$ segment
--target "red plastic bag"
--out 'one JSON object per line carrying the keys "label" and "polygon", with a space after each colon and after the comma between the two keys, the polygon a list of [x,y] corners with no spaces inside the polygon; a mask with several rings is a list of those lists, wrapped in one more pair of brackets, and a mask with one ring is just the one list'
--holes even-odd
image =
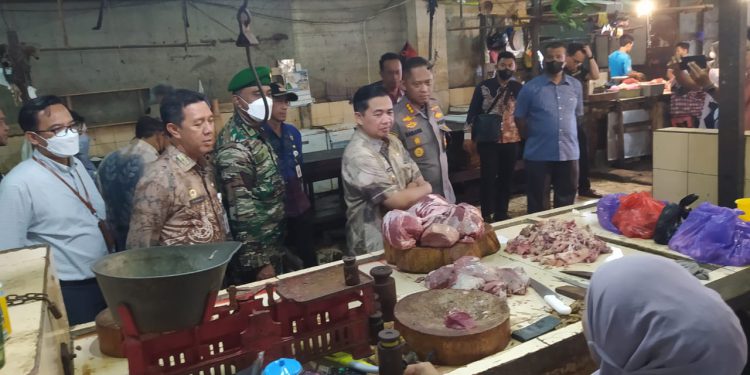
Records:
{"label": "red plastic bag", "polygon": [[649,239],[653,238],[654,233],[657,222],[660,215],[665,206],[664,203],[656,200],[647,192],[638,192],[626,196],[620,197],[620,204],[619,208],[612,219],[612,223],[627,237]]}

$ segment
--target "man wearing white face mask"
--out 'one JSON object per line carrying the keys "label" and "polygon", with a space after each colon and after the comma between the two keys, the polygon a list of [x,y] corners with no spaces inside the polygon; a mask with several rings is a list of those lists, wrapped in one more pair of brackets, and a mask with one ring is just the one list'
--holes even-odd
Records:
{"label": "man wearing white face mask", "polygon": [[215,158],[215,163],[219,182],[222,186],[225,207],[228,214],[230,227],[235,240],[243,242],[244,246],[231,261],[227,270],[227,283],[238,285],[272,277],[280,272],[283,236],[282,227],[285,214],[284,207],[284,182],[278,168],[276,157],[272,148],[262,137],[261,123],[270,116],[272,101],[270,89],[270,68],[257,66],[257,74],[266,98],[268,113],[257,85],[256,75],[248,69],[238,72],[229,83],[228,89],[233,95],[235,112],[218,136]]}
{"label": "man wearing white face mask", "polygon": [[22,162],[13,169],[0,184],[0,250],[22,247],[37,244],[49,244],[56,272],[59,279],[70,326],[90,321],[106,306],[91,268],[92,264],[108,252],[106,228],[101,225],[106,218],[105,204],[94,183],[81,162],[73,157],[79,150],[78,136],[81,126],[74,121],[69,111],[59,98],[54,96],[43,96],[25,103],[19,113],[18,120],[26,138],[34,148],[31,158]]}

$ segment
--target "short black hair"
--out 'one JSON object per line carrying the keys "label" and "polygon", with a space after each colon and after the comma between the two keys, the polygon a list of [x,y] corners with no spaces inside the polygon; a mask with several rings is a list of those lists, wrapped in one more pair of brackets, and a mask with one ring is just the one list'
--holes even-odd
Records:
{"label": "short black hair", "polygon": [[620,47],[623,47],[630,43],[632,43],[634,42],[634,38],[632,35],[628,34],[625,34],[620,37],[619,42]]}
{"label": "short black hair", "polygon": [[405,77],[410,75],[412,69],[420,67],[427,67],[427,69],[431,69],[431,65],[429,61],[422,57],[416,56],[417,57],[412,57],[406,60],[403,65],[403,76]]}
{"label": "short black hair", "polygon": [[384,68],[384,63],[387,61],[394,60],[398,60],[403,66],[403,60],[401,56],[395,53],[391,52],[387,52],[380,57],[379,64],[380,71],[382,72]]}
{"label": "short black hair", "polygon": [[562,42],[558,41],[552,41],[548,43],[547,43],[544,48],[545,52],[548,50],[552,49],[565,48],[565,46]]}
{"label": "short black hair", "polygon": [[139,139],[145,139],[157,134],[161,133],[165,133],[165,124],[161,121],[152,117],[148,116],[143,116],[138,119],[135,128],[135,137]]}
{"label": "short black hair", "polygon": [[567,56],[571,56],[580,51],[580,52],[584,52],[584,44],[576,42],[573,42],[568,44],[567,49]]}
{"label": "short black hair", "polygon": [[59,97],[52,95],[47,95],[38,97],[24,103],[19,111],[18,120],[20,126],[24,132],[33,132],[38,130],[38,114],[53,105],[60,104],[68,108]]}
{"label": "short black hair", "polygon": [[353,108],[355,113],[364,113],[369,107],[369,101],[373,98],[386,96],[389,96],[381,85],[367,85],[358,89],[354,95],[352,99]]}
{"label": "short black hair", "polygon": [[678,42],[675,47],[677,47],[687,50],[691,49],[690,48],[690,44],[687,42]]}
{"label": "short black hair", "polygon": [[498,54],[498,59],[497,57],[498,62],[502,59],[511,59],[515,60],[515,55],[511,52],[507,51],[503,51]]}
{"label": "short black hair", "polygon": [[154,96],[159,96],[163,97],[172,93],[176,90],[171,86],[167,84],[158,84],[152,88],[151,91]]}
{"label": "short black hair", "polygon": [[183,108],[189,105],[203,101],[208,105],[207,99],[204,95],[194,91],[185,89],[176,89],[173,93],[169,94],[162,99],[160,106],[160,115],[164,124],[172,123],[180,126],[184,119]]}

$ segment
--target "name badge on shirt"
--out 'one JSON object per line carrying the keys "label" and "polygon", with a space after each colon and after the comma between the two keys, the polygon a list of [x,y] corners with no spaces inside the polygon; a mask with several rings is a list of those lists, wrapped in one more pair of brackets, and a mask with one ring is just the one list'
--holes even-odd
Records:
{"label": "name badge on shirt", "polygon": [[422,133],[423,129],[422,128],[418,128],[413,130],[405,132],[406,137],[410,137],[416,135],[420,133]]}
{"label": "name badge on shirt", "polygon": [[189,202],[190,206],[192,206],[203,203],[204,202],[206,198],[205,196],[200,196],[202,197],[195,198],[190,200]]}

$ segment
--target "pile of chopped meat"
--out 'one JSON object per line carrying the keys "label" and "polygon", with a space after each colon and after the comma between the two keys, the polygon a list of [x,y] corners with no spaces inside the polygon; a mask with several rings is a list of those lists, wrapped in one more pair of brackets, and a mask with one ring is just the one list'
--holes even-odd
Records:
{"label": "pile of chopped meat", "polygon": [[610,253],[606,243],[595,237],[588,227],[579,228],[574,221],[564,221],[551,219],[530,225],[523,229],[518,237],[511,240],[505,250],[506,252],[519,254],[525,258],[530,256],[534,260],[544,265],[563,266],[581,262],[590,263],[596,261],[600,253]]}
{"label": "pile of chopped meat", "polygon": [[430,289],[448,289],[481,290],[503,298],[513,294],[524,295],[531,280],[522,267],[509,268],[488,266],[481,263],[478,257],[465,256],[456,260],[453,264],[444,266],[429,273],[425,279],[425,286]]}
{"label": "pile of chopped meat", "polygon": [[430,194],[418,202],[407,211],[395,210],[388,212],[383,219],[382,230],[384,238],[391,247],[401,250],[411,249],[419,244],[421,246],[441,248],[450,247],[458,242],[465,243],[473,243],[484,234],[484,222],[479,209],[474,206],[463,203],[457,205],[451,204],[440,195]]}

